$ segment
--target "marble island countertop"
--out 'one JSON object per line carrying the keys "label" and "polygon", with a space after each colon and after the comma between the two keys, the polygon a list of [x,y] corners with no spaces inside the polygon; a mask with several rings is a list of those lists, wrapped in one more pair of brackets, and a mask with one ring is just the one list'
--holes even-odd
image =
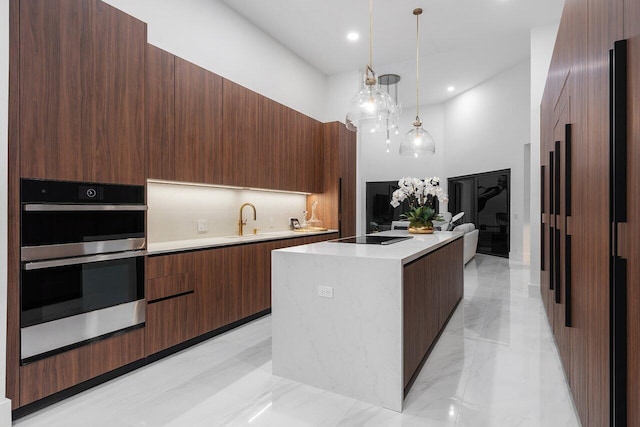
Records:
{"label": "marble island countertop", "polygon": [[281,249],[279,251],[294,253],[348,257],[362,258],[385,259],[401,261],[403,265],[423,256],[465,235],[461,232],[435,232],[431,234],[411,234],[404,230],[394,230],[372,234],[376,236],[390,236],[405,237],[410,236],[414,238],[387,245],[371,244],[339,243],[332,241],[323,242]]}
{"label": "marble island countertop", "polygon": [[193,239],[152,243],[147,244],[146,255],[153,255],[203,249],[216,247],[237,245],[265,241],[299,238],[325,234],[337,233],[339,231],[330,229],[325,231],[318,231],[308,232],[280,231],[259,233],[254,235],[250,234],[242,236],[235,236],[235,235]]}

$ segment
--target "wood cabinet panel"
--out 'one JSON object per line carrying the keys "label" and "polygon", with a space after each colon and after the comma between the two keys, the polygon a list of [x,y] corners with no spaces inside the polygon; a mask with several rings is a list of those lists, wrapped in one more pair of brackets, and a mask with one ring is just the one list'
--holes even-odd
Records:
{"label": "wood cabinet panel", "polygon": [[404,381],[405,391],[411,382],[425,358],[428,354],[437,336],[446,323],[454,308],[462,297],[463,281],[463,239],[459,239],[403,267],[403,326],[404,346],[403,351]]}
{"label": "wood cabinet panel", "polygon": [[145,86],[146,110],[146,136],[148,156],[148,178],[175,180],[175,110],[175,56],[153,45],[147,44],[145,61],[146,65]]}
{"label": "wood cabinet panel", "polygon": [[224,78],[223,83],[223,148],[225,163],[223,167],[223,184],[261,188],[265,187],[264,178],[270,169],[260,156],[261,152],[260,147],[263,143],[259,128],[262,97],[258,94]]}
{"label": "wood cabinet panel", "polygon": [[[146,177],[146,166],[144,128],[144,63],[146,40],[146,24],[103,2],[97,0],[84,10],[89,13],[83,20],[81,44],[82,96],[81,100],[82,128],[81,136],[84,152],[85,179],[95,182],[110,182],[144,184]],[[92,37],[85,36],[92,33]]]}
{"label": "wood cabinet panel", "polygon": [[242,306],[243,317],[249,316],[264,310],[271,308],[271,251],[283,247],[283,243],[279,242],[262,243],[243,246],[242,260],[245,267],[242,273]]}
{"label": "wood cabinet panel", "polygon": [[187,273],[182,273],[160,277],[153,279],[148,279],[146,285],[146,291],[145,295],[148,302],[152,302],[156,300],[194,291],[195,276],[194,272],[189,272]]}
{"label": "wood cabinet panel", "polygon": [[100,1],[84,1],[26,0],[20,2],[20,50],[21,176],[36,178],[141,184],[145,182],[144,115],[144,47],[146,43],[146,24]]}
{"label": "wood cabinet panel", "polygon": [[151,256],[147,258],[146,271],[146,278],[151,279],[183,273],[193,272],[195,267],[195,261],[192,253],[187,252],[185,253],[180,253],[165,255]]}
{"label": "wood cabinet panel", "polygon": [[175,139],[178,143],[175,150],[175,176],[177,181],[226,184],[224,177],[225,166],[233,160],[224,156],[229,155],[224,149],[222,141],[222,78],[208,71],[176,56],[175,61]]}
{"label": "wood cabinet panel", "polygon": [[188,340],[198,335],[197,324],[198,311],[197,296],[194,292],[156,302],[151,302],[147,304],[146,318],[146,333],[145,338],[146,350],[146,354],[150,355]]}
{"label": "wood cabinet panel", "polygon": [[313,202],[318,200],[318,215],[326,227],[340,230],[341,237],[352,236],[356,234],[356,151],[356,134],[347,130],[343,123],[337,122],[323,124],[323,176],[322,193],[313,195],[308,198],[308,210],[310,210]]}
{"label": "wood cabinet panel", "polygon": [[82,61],[81,40],[83,9],[88,7],[88,2],[81,0],[63,2],[48,0],[26,0],[14,3],[20,6],[19,43],[19,57],[10,58],[20,62],[20,133],[20,176],[35,178],[54,178],[72,180],[84,180],[82,152],[81,121],[81,102],[82,82],[81,65]]}
{"label": "wood cabinet panel", "polygon": [[47,396],[136,361],[144,358],[144,329],[140,328],[130,332],[103,340],[72,350],[20,367],[20,407]]}
{"label": "wood cabinet panel", "polygon": [[288,109],[282,105],[263,96],[261,100],[259,133],[262,143],[257,144],[256,153],[262,165],[269,165],[269,168],[261,167],[261,171],[268,172],[260,175],[260,179],[264,180],[263,188],[285,189],[291,177],[289,177],[289,168],[286,168],[289,145],[286,136],[286,130],[288,126]]}

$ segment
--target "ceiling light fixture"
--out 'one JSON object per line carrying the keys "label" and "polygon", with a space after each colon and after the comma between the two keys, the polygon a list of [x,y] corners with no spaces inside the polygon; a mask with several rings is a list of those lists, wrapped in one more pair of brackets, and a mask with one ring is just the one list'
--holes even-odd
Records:
{"label": "ceiling light fixture", "polygon": [[357,41],[359,38],[360,37],[358,33],[356,32],[351,32],[347,34],[347,39],[351,41]]}
{"label": "ceiling light fixture", "polygon": [[[401,115],[402,107],[398,99],[398,84],[401,79],[400,75],[394,74],[385,74],[378,77],[379,83],[392,98],[396,106],[397,113]],[[390,154],[390,143],[391,145],[389,125],[387,126],[386,133],[386,152]],[[397,136],[398,132],[397,126],[395,129],[395,133]]]}
{"label": "ceiling light fixture", "polygon": [[346,126],[350,131],[365,130],[372,132],[386,131],[387,129],[397,127],[399,114],[395,103],[391,98],[388,93],[380,89],[377,77],[372,67],[372,50],[373,38],[372,34],[373,20],[372,8],[373,0],[370,0],[369,23],[370,23],[369,34],[369,63],[366,67],[363,78],[363,87],[351,100],[346,118]]}
{"label": "ceiling light fixture", "polygon": [[422,13],[422,8],[413,9],[413,13],[416,17],[416,118],[413,124],[414,128],[409,131],[404,137],[400,145],[399,154],[403,156],[407,156],[420,157],[429,154],[435,154],[435,142],[429,133],[422,128],[422,122],[419,116],[419,17]]}
{"label": "ceiling light fixture", "polygon": [[455,88],[454,86],[449,86],[447,89],[447,91],[452,92],[456,89]]}

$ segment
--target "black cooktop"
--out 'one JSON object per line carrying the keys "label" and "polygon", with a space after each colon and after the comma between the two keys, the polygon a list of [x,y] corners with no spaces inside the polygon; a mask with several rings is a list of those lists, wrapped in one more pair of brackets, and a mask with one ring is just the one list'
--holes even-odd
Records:
{"label": "black cooktop", "polygon": [[370,244],[381,245],[388,245],[396,243],[405,240],[414,238],[410,236],[405,237],[391,236],[385,236],[365,235],[362,236],[357,236],[335,240],[332,242],[341,243]]}

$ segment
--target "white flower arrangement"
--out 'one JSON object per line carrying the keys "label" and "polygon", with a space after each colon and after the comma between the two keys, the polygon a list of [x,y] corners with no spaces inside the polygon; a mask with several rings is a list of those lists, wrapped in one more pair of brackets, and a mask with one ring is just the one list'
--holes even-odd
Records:
{"label": "white flower arrangement", "polygon": [[392,199],[390,203],[395,209],[397,207],[408,198],[411,210],[427,203],[429,196],[437,198],[442,203],[448,203],[448,196],[440,186],[440,179],[437,177],[425,178],[423,181],[417,178],[403,177],[398,182],[399,189],[392,194]]}

